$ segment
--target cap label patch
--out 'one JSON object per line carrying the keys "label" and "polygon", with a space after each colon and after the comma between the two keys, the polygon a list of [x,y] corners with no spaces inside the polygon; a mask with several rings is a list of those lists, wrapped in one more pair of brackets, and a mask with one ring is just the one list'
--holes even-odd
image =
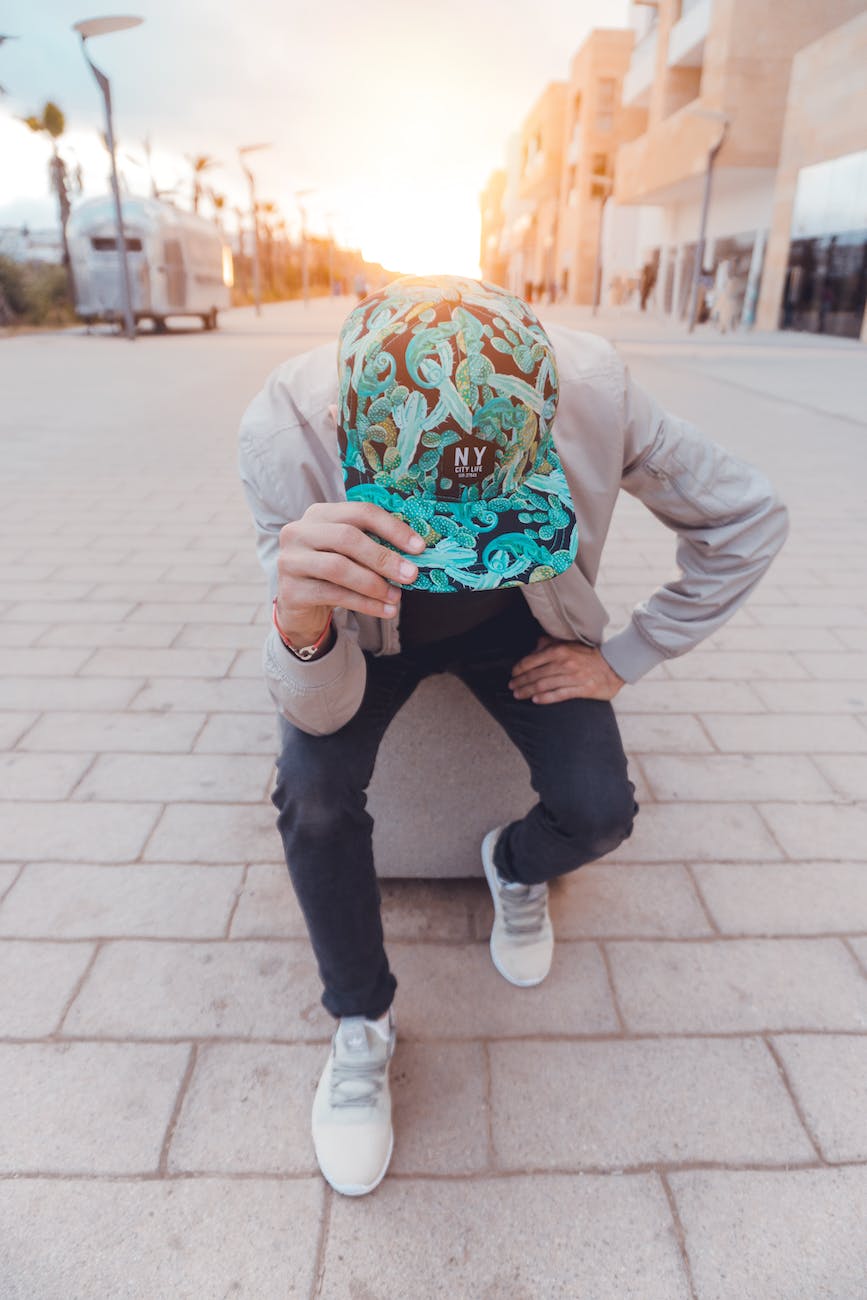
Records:
{"label": "cap label patch", "polygon": [[472,435],[464,435],[459,442],[447,446],[440,460],[439,470],[440,482],[438,494],[447,499],[459,500],[465,488],[473,486],[481,486],[495,468],[496,449],[493,444]]}

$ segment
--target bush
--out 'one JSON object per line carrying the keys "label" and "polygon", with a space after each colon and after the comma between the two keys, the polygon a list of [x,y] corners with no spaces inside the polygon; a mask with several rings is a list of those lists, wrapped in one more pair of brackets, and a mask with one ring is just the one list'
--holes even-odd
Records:
{"label": "bush", "polygon": [[45,263],[17,263],[8,258],[0,256],[0,324],[15,325],[63,325],[73,323],[75,316],[69,292],[68,276],[64,267]]}

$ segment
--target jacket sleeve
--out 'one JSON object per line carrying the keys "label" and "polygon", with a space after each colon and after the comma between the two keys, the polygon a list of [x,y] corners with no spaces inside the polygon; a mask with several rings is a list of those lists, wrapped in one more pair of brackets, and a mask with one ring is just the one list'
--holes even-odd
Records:
{"label": "jacket sleeve", "polygon": [[604,658],[625,681],[634,682],[665,659],[684,654],[723,625],[747,599],[782,546],[788,533],[788,512],[769,482],[758,470],[706,438],[687,422],[666,412],[631,379],[625,367],[621,367],[622,409],[625,435],[621,488],[642,501],[663,524],[677,533],[676,556],[681,574],[658,589],[634,609],[630,623],[600,646]]}
{"label": "jacket sleeve", "polygon": [[[352,718],[360,706],[366,683],[366,663],[358,642],[356,619],[349,611],[339,609],[334,612],[335,644],[325,656],[311,662],[300,661],[287,650],[271,625],[263,646],[263,666],[266,684],[279,712],[292,724],[312,736],[334,733]],[[316,474],[298,472],[289,484],[272,482],[264,469],[253,433],[250,411],[241,424],[239,468],[245,495],[255,521],[257,554],[266,576],[270,601],[276,595],[279,534],[284,524],[300,517],[310,504],[325,497],[317,488]]]}

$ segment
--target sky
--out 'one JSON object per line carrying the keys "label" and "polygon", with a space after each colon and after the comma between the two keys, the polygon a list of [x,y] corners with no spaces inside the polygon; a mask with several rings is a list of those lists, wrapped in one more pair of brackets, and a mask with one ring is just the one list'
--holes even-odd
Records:
{"label": "sky", "polygon": [[91,39],[90,55],[111,79],[119,164],[131,192],[148,192],[143,143],[149,136],[157,183],[162,189],[181,184],[180,198],[189,194],[190,170],[185,155],[210,155],[221,163],[205,179],[234,205],[250,206],[237,155],[238,146],[261,143],[272,146],[252,156],[259,200],[277,202],[291,230],[298,230],[300,191],[311,233],[327,234],[396,271],[478,274],[479,194],[491,170],[505,163],[507,142],[549,80],[567,77],[570,59],[593,26],[625,26],[628,0],[327,0],[249,0],[231,6],[215,0],[131,0],[131,8],[89,7],[76,0],[4,0],[1,31],[19,37],[0,46],[0,151],[0,224],[52,225],[56,208],[47,186],[48,143],[18,121],[53,99],[67,115],[66,151],[82,165],[86,197],[107,191],[108,159],[101,142],[102,99],[71,29],[75,21],[108,13],[134,13],[146,20],[140,28]]}

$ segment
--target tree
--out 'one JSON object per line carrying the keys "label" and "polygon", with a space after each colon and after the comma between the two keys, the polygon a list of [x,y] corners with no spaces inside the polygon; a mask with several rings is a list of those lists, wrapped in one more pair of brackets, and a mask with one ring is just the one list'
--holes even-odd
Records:
{"label": "tree", "polygon": [[186,156],[192,167],[193,173],[193,184],[192,205],[194,213],[198,213],[199,205],[204,189],[201,178],[205,172],[220,165],[218,161],[208,155]]}
{"label": "tree", "polygon": [[64,266],[68,280],[71,299],[75,302],[75,287],[67,236],[67,225],[71,208],[68,167],[59,151],[58,141],[65,131],[65,117],[62,111],[55,103],[49,101],[44,104],[41,116],[32,115],[22,120],[29,129],[37,134],[46,133],[51,140],[52,156],[49,162],[49,180],[58,200]]}

